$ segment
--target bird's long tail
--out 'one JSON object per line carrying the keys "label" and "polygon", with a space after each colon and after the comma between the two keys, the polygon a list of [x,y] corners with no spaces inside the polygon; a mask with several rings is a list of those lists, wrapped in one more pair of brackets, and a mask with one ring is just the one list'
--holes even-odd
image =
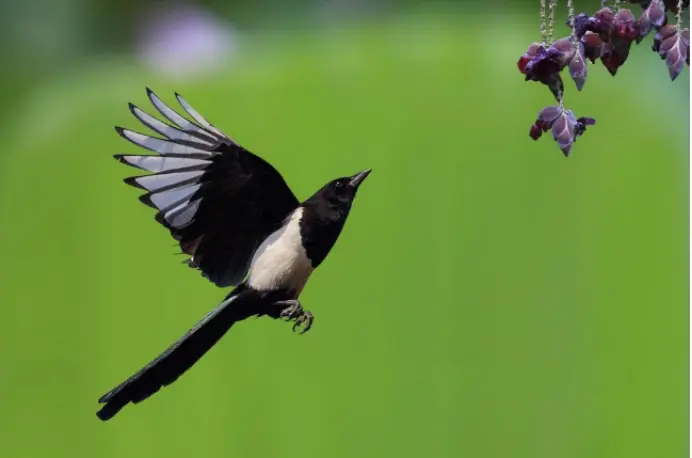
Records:
{"label": "bird's long tail", "polygon": [[242,287],[229,294],[225,300],[209,313],[198,323],[176,342],[155,359],[139,371],[100,398],[98,402],[105,405],[97,412],[97,416],[104,421],[108,420],[114,416],[125,406],[129,403],[138,403],[146,399],[155,393],[162,387],[172,383],[199,360],[229,329],[236,322],[258,313],[253,300],[242,293]]}

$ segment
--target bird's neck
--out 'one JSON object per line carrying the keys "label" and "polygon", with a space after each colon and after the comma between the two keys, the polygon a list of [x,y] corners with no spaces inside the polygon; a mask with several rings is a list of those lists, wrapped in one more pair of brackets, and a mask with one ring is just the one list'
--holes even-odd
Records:
{"label": "bird's neck", "polygon": [[301,235],[306,253],[312,264],[313,268],[318,267],[326,257],[336,242],[344,225],[348,213],[326,208],[322,206],[307,203],[302,206],[304,208],[300,224]]}

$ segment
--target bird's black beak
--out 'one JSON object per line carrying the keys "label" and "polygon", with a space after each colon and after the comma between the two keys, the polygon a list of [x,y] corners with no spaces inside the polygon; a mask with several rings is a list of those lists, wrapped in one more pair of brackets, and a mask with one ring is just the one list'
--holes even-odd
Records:
{"label": "bird's black beak", "polygon": [[371,168],[367,170],[363,171],[356,174],[352,176],[348,186],[356,190],[359,186],[371,172]]}

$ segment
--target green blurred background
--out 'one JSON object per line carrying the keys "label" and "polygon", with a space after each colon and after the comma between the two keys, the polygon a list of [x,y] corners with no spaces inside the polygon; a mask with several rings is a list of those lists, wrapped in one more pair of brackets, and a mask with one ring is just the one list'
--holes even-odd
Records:
{"label": "green blurred background", "polygon": [[[673,84],[662,61],[649,50],[650,40],[636,48],[616,79],[596,64],[581,94],[568,79],[566,102],[577,114],[598,118],[566,160],[549,137],[532,143],[527,132],[539,109],[553,102],[546,88],[523,81],[514,64],[529,43],[539,38],[536,2],[297,1],[171,2],[64,0],[3,1],[0,5],[3,58],[0,169],[0,238],[4,241],[0,346],[0,451],[5,457],[175,457],[192,456],[271,457],[676,458],[688,455],[688,261],[689,69]],[[114,133],[111,126],[139,127],[126,108],[128,100],[148,109],[145,85],[171,103],[176,90],[221,129],[274,164],[302,199],[329,179],[370,167],[375,171],[360,192],[344,234],[300,299],[317,316],[312,332],[298,338],[285,323],[265,319],[244,321],[179,382],[104,424],[95,417],[98,397],[161,352],[227,294],[180,264],[173,241],[121,180],[134,172],[112,160],[112,153],[141,153]],[[577,1],[578,10],[594,11],[598,1]]]}

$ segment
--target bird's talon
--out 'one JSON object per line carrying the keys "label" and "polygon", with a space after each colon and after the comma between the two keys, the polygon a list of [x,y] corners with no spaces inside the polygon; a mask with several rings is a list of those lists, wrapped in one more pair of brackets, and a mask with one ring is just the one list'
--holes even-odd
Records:
{"label": "bird's talon", "polygon": [[279,316],[287,321],[292,320],[301,315],[303,311],[302,307],[299,301],[295,300],[296,301],[286,301],[288,306],[282,310]]}
{"label": "bird's talon", "polygon": [[312,327],[312,323],[314,319],[314,317],[311,312],[304,312],[304,313],[298,320],[298,321],[303,327],[302,331],[298,334],[305,334]]}
{"label": "bird's talon", "polygon": [[287,322],[294,321],[292,328],[293,332],[297,332],[301,326],[302,328],[298,334],[303,334],[311,328],[314,317],[311,312],[307,312],[303,310],[302,306],[298,300],[291,300],[287,301],[276,302],[275,305],[284,307],[277,317]]}

